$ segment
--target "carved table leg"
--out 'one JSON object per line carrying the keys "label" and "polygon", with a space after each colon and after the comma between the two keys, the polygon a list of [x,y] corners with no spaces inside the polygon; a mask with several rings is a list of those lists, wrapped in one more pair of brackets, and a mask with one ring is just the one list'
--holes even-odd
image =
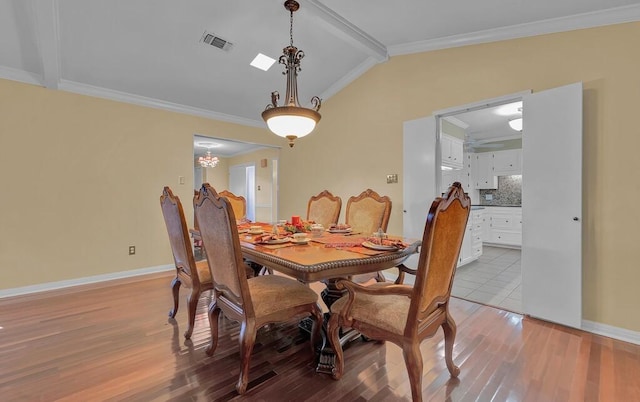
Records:
{"label": "carved table leg", "polygon": [[[330,317],[330,313],[324,313],[323,327],[321,331],[322,343],[319,350],[319,360],[316,369],[317,373],[333,374],[335,363],[335,353],[328,339],[327,332],[327,324]],[[322,299],[330,310],[332,304],[344,295],[346,291],[337,289],[335,285],[340,278],[324,281],[326,288],[321,294]],[[341,331],[340,332],[340,342],[342,346],[360,337],[360,333],[354,330]],[[310,318],[306,318],[300,323],[299,328],[310,334],[313,322]]]}

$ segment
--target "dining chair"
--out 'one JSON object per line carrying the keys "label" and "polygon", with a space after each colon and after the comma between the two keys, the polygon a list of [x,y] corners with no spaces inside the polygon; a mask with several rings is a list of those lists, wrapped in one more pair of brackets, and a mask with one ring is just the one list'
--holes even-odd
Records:
{"label": "dining chair", "polygon": [[240,348],[240,374],[236,387],[237,393],[242,394],[246,391],[251,354],[256,338],[257,330],[264,325],[280,322],[287,322],[295,318],[312,316],[313,324],[310,349],[315,357],[314,346],[318,338],[323,318],[317,295],[313,290],[298,281],[278,275],[264,275],[247,279],[243,265],[240,242],[234,212],[229,199],[221,196],[206,182],[194,199],[194,211],[198,220],[206,257],[210,267],[213,280],[214,297],[209,307],[209,317],[211,333],[211,341],[205,352],[210,356],[214,354],[218,341],[218,321],[221,310],[225,317],[241,323],[239,338]]}
{"label": "dining chair", "polygon": [[238,196],[231,192],[227,190],[223,190],[218,194],[222,197],[226,197],[229,201],[232,207],[235,216],[237,220],[243,220],[246,216],[246,199],[242,196]]}
{"label": "dining chair", "polygon": [[160,204],[168,233],[176,270],[176,275],[171,284],[174,306],[169,313],[169,317],[174,318],[178,310],[179,302],[179,289],[182,284],[191,291],[187,298],[188,320],[188,326],[184,335],[186,339],[190,339],[193,331],[197,306],[200,296],[205,291],[213,289],[213,283],[207,260],[195,261],[182,205],[178,196],[174,195],[169,187],[164,187],[160,200]]}
{"label": "dining chair", "polygon": [[[348,199],[346,209],[345,221],[351,228],[353,233],[361,233],[365,236],[369,236],[380,229],[386,232],[391,211],[392,202],[388,196],[381,196],[372,189],[367,189],[357,196],[352,196]],[[364,283],[370,281],[375,277],[375,281],[382,282],[385,280],[384,276],[380,271],[372,276],[371,274],[357,275],[352,278],[355,282]]]}
{"label": "dining chair", "polygon": [[352,232],[360,232],[364,235],[370,235],[380,229],[386,232],[392,205],[391,199],[387,196],[381,196],[372,189],[367,189],[357,196],[350,197],[347,202],[345,220],[346,224],[350,225]]}
{"label": "dining chair", "polygon": [[327,229],[332,223],[338,223],[339,216],[341,211],[342,201],[339,196],[335,196],[327,190],[324,190],[317,195],[311,197],[308,202],[306,221],[312,221],[321,224]]}
{"label": "dining chair", "polygon": [[449,311],[449,302],[454,275],[470,209],[470,199],[464,192],[459,182],[454,182],[445,196],[436,198],[429,209],[424,230],[414,286],[382,284],[364,287],[347,280],[338,281],[338,288],[346,289],[348,293],[333,304],[327,330],[330,342],[336,353],[334,379],[341,379],[344,369],[344,355],[338,337],[341,327],[354,328],[368,338],[381,341],[388,340],[402,348],[410,382],[413,401],[422,401],[422,380],[423,364],[420,343],[435,334],[439,327],[443,328],[445,345],[444,349],[446,365],[451,376],[457,377],[460,369],[454,364],[452,356],[456,332],[456,324]]}
{"label": "dining chair", "polygon": [[[194,258],[202,259],[203,252],[202,251],[202,241],[199,236],[199,228],[197,220],[194,214],[193,223],[193,229],[189,229],[190,234],[193,240],[194,252]],[[194,190],[194,196],[198,194],[198,190]]]}

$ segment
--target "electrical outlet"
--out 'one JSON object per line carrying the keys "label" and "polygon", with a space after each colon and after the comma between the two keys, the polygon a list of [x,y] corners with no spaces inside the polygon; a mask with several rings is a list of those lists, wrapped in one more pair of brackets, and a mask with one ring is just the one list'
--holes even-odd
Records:
{"label": "electrical outlet", "polygon": [[398,175],[396,174],[390,174],[386,176],[387,182],[387,184],[396,183],[398,183]]}
{"label": "electrical outlet", "polygon": [[129,255],[135,255],[136,251],[136,247],[132,245],[133,246],[129,246]]}

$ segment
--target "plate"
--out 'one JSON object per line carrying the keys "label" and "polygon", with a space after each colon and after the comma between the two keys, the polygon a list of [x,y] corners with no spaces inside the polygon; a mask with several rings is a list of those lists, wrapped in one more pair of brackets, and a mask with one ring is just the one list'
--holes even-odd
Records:
{"label": "plate", "polygon": [[289,241],[294,244],[307,244],[309,240],[308,238],[300,239],[290,238]]}
{"label": "plate", "polygon": [[256,231],[250,230],[249,229],[247,233],[254,235],[264,234],[264,230],[258,230]]}
{"label": "plate", "polygon": [[285,238],[269,240],[265,242],[260,243],[262,244],[266,244],[268,245],[281,244],[286,243],[290,241],[290,239],[285,237]]}
{"label": "plate", "polygon": [[346,229],[328,229],[328,232],[331,233],[348,233],[352,231],[352,229],[350,228]]}
{"label": "plate", "polygon": [[364,247],[375,250],[384,251],[396,251],[399,249],[395,246],[385,245],[381,245],[373,243],[368,241],[364,241],[362,244]]}

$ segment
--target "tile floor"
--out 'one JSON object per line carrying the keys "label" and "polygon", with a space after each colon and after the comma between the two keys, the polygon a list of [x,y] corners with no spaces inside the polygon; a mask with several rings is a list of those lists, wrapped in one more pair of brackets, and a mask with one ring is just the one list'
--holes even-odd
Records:
{"label": "tile floor", "polygon": [[522,312],[521,293],[521,250],[496,247],[483,246],[483,255],[478,259],[457,269],[452,291],[452,296],[497,307],[517,313]]}

